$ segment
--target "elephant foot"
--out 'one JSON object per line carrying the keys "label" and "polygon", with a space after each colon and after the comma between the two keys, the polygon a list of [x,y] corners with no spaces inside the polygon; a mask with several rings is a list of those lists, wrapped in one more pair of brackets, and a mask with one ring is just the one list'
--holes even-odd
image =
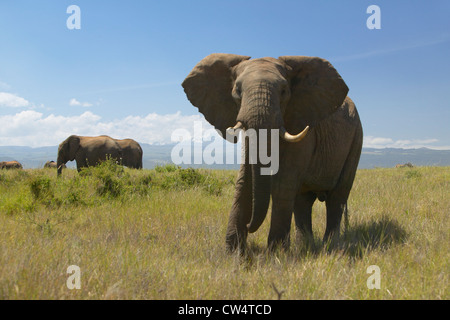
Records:
{"label": "elephant foot", "polygon": [[236,252],[237,250],[242,254],[245,252],[246,248],[246,235],[239,235],[239,234],[235,232],[233,233],[227,233],[226,238],[226,246],[227,252],[232,253]]}
{"label": "elephant foot", "polygon": [[307,251],[316,251],[316,244],[313,233],[311,232],[304,232],[297,229],[295,241],[296,245],[297,245],[301,248],[307,249],[305,250]]}
{"label": "elephant foot", "polygon": [[340,234],[339,230],[332,232],[325,232],[325,234],[323,238],[323,243],[325,247],[329,250],[331,250],[335,249],[339,246],[339,242]]}
{"label": "elephant foot", "polygon": [[269,235],[268,242],[268,248],[271,252],[275,251],[279,248],[280,248],[286,251],[289,249],[290,245],[290,236],[289,234],[285,236],[277,236]]}

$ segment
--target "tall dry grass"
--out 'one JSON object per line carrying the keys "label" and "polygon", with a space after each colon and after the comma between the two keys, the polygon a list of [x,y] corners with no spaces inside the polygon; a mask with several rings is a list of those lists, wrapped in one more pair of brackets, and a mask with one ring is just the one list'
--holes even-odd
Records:
{"label": "tall dry grass", "polygon": [[[234,189],[235,171],[185,170],[172,166],[137,171],[106,164],[99,168],[91,168],[80,174],[73,170],[64,170],[62,179],[57,179],[55,170],[0,171],[0,299],[319,299],[449,299],[449,245],[450,167],[434,167],[358,170],[349,201],[349,227],[342,233],[338,245],[322,244],[321,239],[325,229],[325,206],[316,202],[313,211],[314,242],[306,244],[292,232],[292,244],[289,250],[270,253],[266,250],[269,218],[255,234],[249,236],[249,250],[248,255],[228,254],[225,249],[225,232]],[[81,289],[69,290],[66,284],[68,278],[67,267],[75,264],[81,269]],[[374,264],[380,268],[381,288],[369,290],[367,268]]]}

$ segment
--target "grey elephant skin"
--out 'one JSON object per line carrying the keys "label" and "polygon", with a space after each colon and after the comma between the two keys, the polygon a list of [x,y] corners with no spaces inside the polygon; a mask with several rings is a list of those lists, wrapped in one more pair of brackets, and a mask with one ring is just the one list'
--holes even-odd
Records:
{"label": "grey elephant skin", "polygon": [[250,165],[248,138],[245,142],[245,160],[239,171],[227,229],[226,240],[227,249],[233,251],[237,249],[245,250],[248,233],[256,231],[265,219],[271,197],[272,201],[271,223],[268,239],[268,248],[289,247],[292,216],[294,213],[296,230],[306,237],[312,237],[311,212],[316,198],[326,203],[326,228],[324,240],[339,237],[340,223],[354,179],[361,152],[363,136],[362,127],[355,104],[347,95],[349,89],[340,75],[328,61],[317,57],[293,56],[253,59],[247,56],[228,54],[211,54],[200,61],[187,76],[182,85],[189,100],[225,138],[228,127],[257,130],[264,129],[278,129],[282,136],[279,141],[279,171],[273,175],[262,175],[260,169],[265,165],[260,161]]}
{"label": "grey elephant skin", "polygon": [[0,169],[23,169],[23,168],[22,164],[17,161],[13,160],[15,161],[4,161],[0,162]]}
{"label": "grey elephant skin", "polygon": [[[121,148],[122,152],[122,165],[126,166],[130,168],[139,169],[143,169],[143,151],[139,143],[132,139],[126,138],[128,139],[117,139],[111,138],[118,143]],[[109,137],[108,135],[103,137]]]}
{"label": "grey elephant skin", "polygon": [[62,172],[62,165],[70,161],[76,160],[77,170],[80,171],[83,167],[95,166],[109,158],[118,160],[119,162],[122,157],[122,150],[119,144],[113,139],[107,136],[89,137],[85,136],[71,135],[58,146],[57,169],[58,177]]}

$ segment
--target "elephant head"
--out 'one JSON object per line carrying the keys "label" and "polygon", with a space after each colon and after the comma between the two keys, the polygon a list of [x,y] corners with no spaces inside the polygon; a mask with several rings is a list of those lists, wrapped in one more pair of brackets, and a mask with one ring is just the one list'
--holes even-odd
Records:
{"label": "elephant head", "polygon": [[80,137],[75,135],[71,135],[64,141],[60,144],[58,149],[57,166],[57,172],[58,176],[60,175],[64,166],[68,161],[72,161],[75,160],[76,153],[80,147]]}
{"label": "elephant head", "polygon": [[[301,56],[282,56],[277,59],[271,58],[249,59],[251,57],[231,54],[211,54],[197,64],[184,81],[182,85],[189,100],[225,138],[228,127],[230,132],[237,128],[254,129],[257,133],[261,129],[278,129],[281,136],[288,143],[298,143],[307,136],[308,128],[313,127],[340,107],[348,93],[348,88],[342,78],[329,62],[321,58]],[[263,176],[259,170],[263,165],[259,162],[249,166],[250,172],[248,176],[252,184],[252,204],[251,217],[245,217],[249,233],[257,230],[265,218],[270,200],[271,186],[271,175]]]}

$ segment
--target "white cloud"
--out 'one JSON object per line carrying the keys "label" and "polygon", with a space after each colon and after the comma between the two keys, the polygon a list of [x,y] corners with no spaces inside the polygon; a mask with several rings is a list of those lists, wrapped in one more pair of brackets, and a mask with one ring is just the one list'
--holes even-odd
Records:
{"label": "white cloud", "polygon": [[131,138],[143,143],[156,144],[163,144],[174,143],[171,139],[172,133],[178,129],[184,129],[190,132],[194,138],[194,123],[201,123],[203,133],[212,128],[201,115],[183,115],[179,112],[172,114],[163,115],[152,113],[144,117],[138,116],[129,116],[123,119],[117,119],[110,121],[102,121],[100,116],[88,111],[76,116],[61,116],[52,114],[47,116],[34,110],[28,110],[12,115],[0,116],[0,146],[29,146],[33,147],[57,145],[71,134],[75,134],[87,136],[108,135],[117,138]]}
{"label": "white cloud", "polygon": [[391,138],[378,137],[368,136],[364,136],[364,142],[363,146],[367,148],[395,148],[412,149],[423,148],[438,149],[442,150],[446,149],[450,149],[450,146],[440,146],[436,144],[440,141],[437,139],[405,139],[395,140]]}
{"label": "white cloud", "polygon": [[79,106],[86,107],[90,107],[94,104],[92,104],[88,102],[81,102],[77,100],[74,98],[73,98],[69,101],[69,105],[72,106]]}
{"label": "white cloud", "polygon": [[[201,115],[183,115],[179,112],[172,114],[161,114],[151,113],[145,116],[128,116],[122,119],[116,119],[109,121],[105,121],[98,115],[90,111],[74,116],[64,116],[51,114],[47,116],[34,110],[27,110],[11,115],[0,116],[0,146],[29,146],[33,147],[57,145],[71,134],[75,134],[87,136],[108,135],[117,138],[131,138],[143,143],[156,144],[167,144],[179,142],[171,140],[173,132],[188,132],[195,141],[200,140],[195,135],[199,131],[208,136],[217,136],[212,127]],[[364,136],[364,148],[403,148],[407,149],[424,147],[432,149],[450,149],[450,146],[442,146],[437,139],[405,139],[395,140],[391,138],[370,136]],[[213,140],[204,137],[204,142]]]}
{"label": "white cloud", "polygon": [[30,102],[25,99],[14,94],[5,92],[0,92],[0,107],[26,107],[30,106]]}

